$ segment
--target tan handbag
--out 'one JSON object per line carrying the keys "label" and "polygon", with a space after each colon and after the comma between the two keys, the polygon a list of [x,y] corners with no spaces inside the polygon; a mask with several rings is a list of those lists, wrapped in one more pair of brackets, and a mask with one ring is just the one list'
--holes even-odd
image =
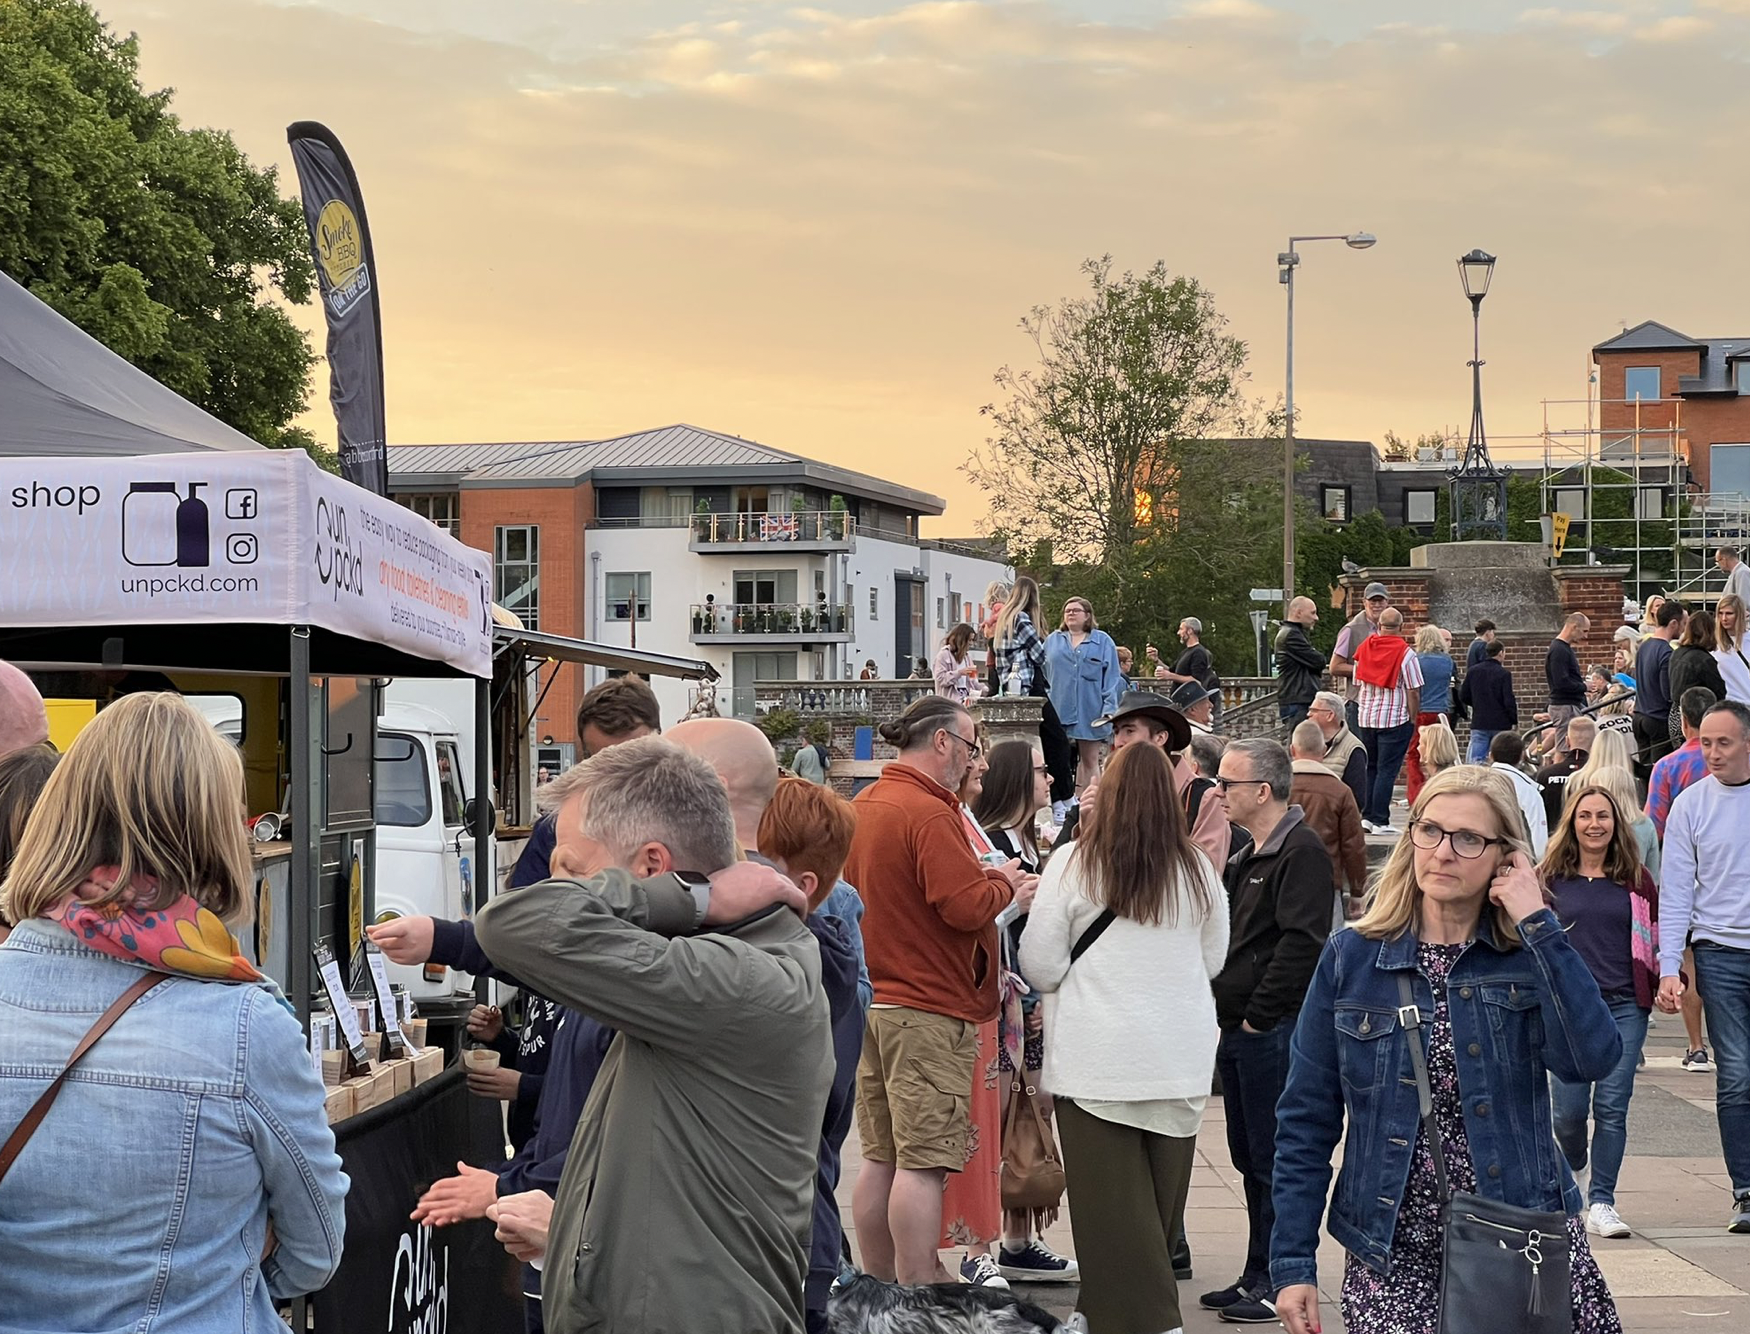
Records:
{"label": "tan handbag", "polygon": [[1065,1177],[1061,1155],[1047,1119],[1040,1108],[1038,1087],[1033,1082],[1024,1083],[1020,1071],[1014,1073],[1010,1096],[1004,1111],[1001,1129],[1001,1194],[1004,1209],[1036,1211],[1056,1210],[1065,1191]]}

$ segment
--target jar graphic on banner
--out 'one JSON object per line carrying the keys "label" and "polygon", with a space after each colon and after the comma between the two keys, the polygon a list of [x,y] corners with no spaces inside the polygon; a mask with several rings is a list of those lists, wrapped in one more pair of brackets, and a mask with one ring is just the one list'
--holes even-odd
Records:
{"label": "jar graphic on banner", "polygon": [[132,482],[122,507],[122,551],[125,562],[136,567],[169,566],[204,569],[210,562],[210,513],[198,493],[209,484],[191,481],[186,498],[180,495],[176,482]]}

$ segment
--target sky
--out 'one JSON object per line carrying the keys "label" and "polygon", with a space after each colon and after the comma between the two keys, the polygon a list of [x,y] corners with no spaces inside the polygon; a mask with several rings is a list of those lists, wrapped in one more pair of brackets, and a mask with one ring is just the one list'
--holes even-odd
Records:
{"label": "sky", "polygon": [[[1536,443],[1548,399],[1556,426],[1583,422],[1590,346],[1650,317],[1695,336],[1750,335],[1744,232],[1750,213],[1750,0],[1591,0],[1554,4],[1413,0],[815,0],[97,0],[111,26],[140,34],[142,82],[172,87],[184,123],[223,128],[295,190],[283,129],[294,119],[324,120],[348,145],[365,194],[380,271],[390,443],[597,438],[683,420],[929,490],[950,503],[937,535],[976,532],[984,505],[959,467],[983,441],[993,371],[1030,361],[1021,314],[1079,290],[1081,260],[1109,252],[1120,270],[1164,264],[1203,282],[1250,351],[1251,393],[1273,400],[1283,387],[1285,312],[1275,261],[1290,235],[1369,230],[1375,249],[1306,244],[1296,285],[1296,397],[1302,436],[1374,439],[1468,426],[1470,323],[1454,260],[1476,246],[1500,257],[1482,316],[1485,415],[1504,450]],[[303,423],[333,441],[322,368]],[[295,316],[318,334],[314,305]]]}

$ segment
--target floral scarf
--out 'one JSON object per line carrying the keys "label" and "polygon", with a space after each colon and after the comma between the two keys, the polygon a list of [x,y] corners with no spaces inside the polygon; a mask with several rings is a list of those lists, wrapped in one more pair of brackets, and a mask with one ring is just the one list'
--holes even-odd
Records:
{"label": "floral scarf", "polygon": [[84,945],[114,958],[195,980],[262,984],[282,1003],[290,1007],[280,989],[241,954],[239,943],[215,914],[184,893],[163,909],[142,909],[137,904],[157,898],[158,878],[142,874],[132,882],[132,893],[108,904],[97,905],[91,901],[109,894],[121,878],[118,866],[99,866],[69,897],[43,915],[67,929]]}

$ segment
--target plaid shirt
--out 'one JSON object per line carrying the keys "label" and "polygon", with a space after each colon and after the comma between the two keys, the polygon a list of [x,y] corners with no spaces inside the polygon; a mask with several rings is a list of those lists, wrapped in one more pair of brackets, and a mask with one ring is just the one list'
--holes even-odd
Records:
{"label": "plaid shirt", "polygon": [[999,677],[999,689],[1006,689],[1010,672],[1018,672],[1022,695],[1031,695],[1039,670],[1045,663],[1044,645],[1029,615],[1023,612],[1017,616],[1011,630],[1011,638],[998,645],[1002,662]]}
{"label": "plaid shirt", "polygon": [[1408,690],[1412,688],[1420,689],[1424,682],[1419,662],[1414,651],[1403,654],[1396,684],[1390,687],[1382,687],[1359,681],[1358,708],[1358,726],[1362,728],[1387,729],[1399,726],[1409,721]]}
{"label": "plaid shirt", "polygon": [[1705,776],[1707,772],[1698,737],[1687,740],[1678,750],[1657,760],[1649,778],[1646,813],[1652,820],[1660,839],[1664,838],[1667,821],[1672,803],[1682,791]]}

